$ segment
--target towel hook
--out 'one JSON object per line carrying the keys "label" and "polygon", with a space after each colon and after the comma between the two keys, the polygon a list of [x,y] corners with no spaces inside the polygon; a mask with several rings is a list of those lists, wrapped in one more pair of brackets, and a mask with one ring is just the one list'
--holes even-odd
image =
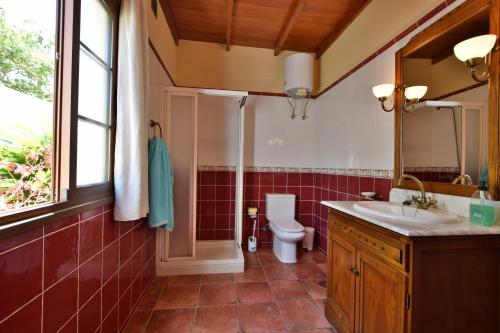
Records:
{"label": "towel hook", "polygon": [[153,127],[154,129],[154,135],[156,138],[156,126],[158,126],[160,133],[160,138],[164,138],[163,137],[161,125],[157,122],[153,120],[150,120],[150,127]]}

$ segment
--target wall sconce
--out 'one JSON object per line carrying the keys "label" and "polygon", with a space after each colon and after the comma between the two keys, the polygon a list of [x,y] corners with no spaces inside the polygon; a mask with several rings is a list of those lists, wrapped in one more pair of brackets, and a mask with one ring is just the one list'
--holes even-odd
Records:
{"label": "wall sconce", "polygon": [[404,103],[403,104],[403,110],[406,112],[413,112],[420,99],[424,96],[428,89],[428,87],[426,86],[413,86],[409,87],[406,87],[404,91],[405,99]]}
{"label": "wall sconce", "polygon": [[[489,81],[489,56],[495,45],[497,36],[493,34],[488,34],[471,38],[458,43],[454,48],[454,53],[457,58],[465,63],[469,70],[473,79],[478,82],[485,83]],[[478,65],[484,60],[486,67],[485,72],[479,76],[476,71]]]}
{"label": "wall sconce", "polygon": [[[427,91],[427,86],[412,86],[410,87],[404,87],[404,91],[405,99],[402,108],[405,112],[412,112],[415,108],[420,99],[424,96]],[[399,92],[401,88],[392,84],[382,84],[373,87],[372,90],[376,98],[380,101],[382,109],[386,112],[390,112],[394,110],[394,103],[392,107],[387,107],[384,102],[395,92]]]}
{"label": "wall sconce", "polygon": [[385,106],[385,102],[395,91],[399,90],[399,87],[397,87],[393,84],[382,84],[380,85],[374,86],[372,89],[373,93],[378,100],[380,101],[382,109],[386,112],[390,112],[394,110],[394,102],[391,108]]}

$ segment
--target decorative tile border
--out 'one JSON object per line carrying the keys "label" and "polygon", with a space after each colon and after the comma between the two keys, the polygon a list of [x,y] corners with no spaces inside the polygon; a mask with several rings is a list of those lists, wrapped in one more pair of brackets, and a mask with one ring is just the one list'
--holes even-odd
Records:
{"label": "decorative tile border", "polygon": [[404,167],[404,172],[458,172],[460,171],[459,167]]}
{"label": "decorative tile border", "polygon": [[[379,178],[385,178],[392,179],[394,176],[394,170],[372,169],[361,169],[339,168],[314,168],[292,167],[265,167],[254,166],[250,167],[245,167],[244,172],[275,172],[298,173],[313,173],[330,174],[354,176],[359,176]],[[198,166],[198,171],[236,171],[236,166]]]}

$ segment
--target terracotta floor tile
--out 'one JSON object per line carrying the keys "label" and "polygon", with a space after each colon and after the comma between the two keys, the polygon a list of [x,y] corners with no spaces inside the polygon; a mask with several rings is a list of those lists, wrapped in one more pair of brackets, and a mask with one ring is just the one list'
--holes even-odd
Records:
{"label": "terracotta floor tile", "polygon": [[282,265],[276,265],[274,266],[264,266],[263,269],[268,281],[275,280],[297,280],[298,278],[290,266]]}
{"label": "terracotta floor tile", "polygon": [[298,277],[298,278],[302,280],[313,279],[322,279],[326,278],[326,274],[317,265],[313,263],[308,263],[304,264],[296,264],[292,266],[292,268],[295,273]]}
{"label": "terracotta floor tile", "polygon": [[144,332],[148,323],[148,321],[151,315],[151,311],[136,311],[130,318],[125,328],[122,332],[125,333],[139,333]]}
{"label": "terracotta floor tile", "polygon": [[267,303],[265,304],[240,304],[239,307],[240,323],[244,333],[262,332],[270,332],[285,331],[286,327],[283,319],[276,304],[274,303]]}
{"label": "terracotta floor tile", "polygon": [[326,282],[326,280],[324,279],[318,279],[316,280],[304,280],[302,281],[306,288],[306,289],[311,297],[311,298],[316,299],[325,299],[326,297],[326,287],[321,286],[319,283],[321,281]]}
{"label": "terracotta floor tile", "polygon": [[220,274],[209,274],[201,275],[201,284],[204,285],[213,284],[226,283],[230,283],[234,282],[234,278],[233,273],[222,273]]}
{"label": "terracotta floor tile", "polygon": [[247,251],[243,251],[244,258],[245,262],[245,267],[247,267],[260,266],[260,262],[256,253],[251,253]]}
{"label": "terracotta floor tile", "polygon": [[314,262],[318,264],[322,263],[326,263],[327,261],[327,256],[322,253],[318,251],[314,251],[313,253],[312,251],[312,258]]}
{"label": "terracotta floor tile", "polygon": [[138,304],[137,307],[138,310],[149,310],[153,309],[155,305],[157,300],[163,289],[164,288],[153,288],[149,287],[145,292]]}
{"label": "terracotta floor tile", "polygon": [[157,276],[156,278],[155,276],[151,283],[149,287],[150,288],[163,288],[166,283],[167,279],[167,277],[161,277]]}
{"label": "terracotta floor tile", "polygon": [[312,252],[310,252],[304,251],[306,252],[298,253],[297,254],[297,264],[314,263],[313,257],[312,256]]}
{"label": "terracotta floor tile", "polygon": [[325,300],[323,299],[315,299],[314,302],[319,310],[321,314],[323,314],[324,316],[325,310]]}
{"label": "terracotta floor tile", "polygon": [[281,301],[310,299],[311,298],[301,282],[292,280],[274,280],[270,282],[270,286],[276,300]]}
{"label": "terracotta floor tile", "polygon": [[304,329],[326,328],[330,327],[324,316],[313,301],[306,300],[304,301],[278,302],[278,305],[282,315],[289,329],[297,330]]}
{"label": "terracotta floor tile", "polygon": [[265,266],[268,265],[276,265],[281,264],[281,263],[272,252],[262,252],[264,253],[258,252],[258,255],[261,265]]}
{"label": "terracotta floor tile", "polygon": [[263,271],[261,267],[249,267],[245,269],[243,273],[235,273],[234,276],[235,281],[240,283],[243,282],[265,282],[266,278]]}
{"label": "terracotta floor tile", "polygon": [[199,286],[166,286],[156,303],[155,309],[168,309],[186,307],[191,307],[196,305],[198,301],[199,293]]}
{"label": "terracotta floor tile", "polygon": [[197,309],[194,327],[194,333],[235,333],[239,332],[239,326],[237,309],[237,305],[224,305],[222,306],[215,306],[201,307]]}
{"label": "terracotta floor tile", "polygon": [[242,303],[263,303],[270,302],[274,300],[273,295],[269,286],[267,282],[253,282],[251,283],[238,283],[236,286],[238,301]]}
{"label": "terracotta floor tile", "polygon": [[199,306],[211,305],[230,304],[236,302],[236,291],[235,284],[216,284],[212,285],[202,285],[200,291],[199,302]]}
{"label": "terracotta floor tile", "polygon": [[324,263],[318,263],[317,265],[326,275],[327,273],[327,264],[326,262]]}
{"label": "terracotta floor tile", "polygon": [[153,311],[153,313],[145,331],[147,333],[188,333],[192,332],[193,323],[195,314],[195,308],[189,309],[179,309],[161,310],[157,310]]}
{"label": "terracotta floor tile", "polygon": [[201,276],[199,275],[179,275],[175,276],[169,276],[167,279],[167,285],[170,286],[192,285],[199,285],[201,280]]}

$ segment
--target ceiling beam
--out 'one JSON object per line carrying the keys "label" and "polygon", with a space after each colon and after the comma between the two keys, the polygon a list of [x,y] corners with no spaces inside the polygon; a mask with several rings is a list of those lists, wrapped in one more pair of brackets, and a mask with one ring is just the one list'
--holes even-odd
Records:
{"label": "ceiling beam", "polygon": [[372,0],[360,0],[355,2],[355,3],[349,12],[340,23],[336,25],[333,29],[322,42],[316,51],[316,59],[319,59],[324,52],[330,47],[345,30],[349,25],[363,10]]}
{"label": "ceiling beam", "polygon": [[232,29],[233,13],[233,8],[234,0],[227,0],[227,9],[226,30],[226,50],[229,51],[231,46]]}
{"label": "ceiling beam", "polygon": [[174,21],[173,16],[168,3],[168,0],[160,0],[160,5],[162,9],[168,25],[173,39],[175,44],[175,45],[179,45],[179,37],[176,26]]}
{"label": "ceiling beam", "polygon": [[305,0],[297,0],[295,5],[290,15],[284,28],[281,32],[278,40],[275,46],[274,55],[276,56],[280,54],[287,39],[300,14],[303,9],[305,4]]}

